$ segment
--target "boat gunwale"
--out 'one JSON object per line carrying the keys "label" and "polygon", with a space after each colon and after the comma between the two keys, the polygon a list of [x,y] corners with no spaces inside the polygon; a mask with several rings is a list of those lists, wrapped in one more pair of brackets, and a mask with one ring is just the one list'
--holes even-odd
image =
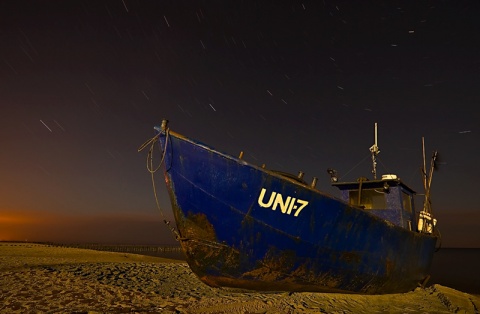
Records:
{"label": "boat gunwale", "polygon": [[[183,140],[203,149],[213,152],[221,157],[226,158],[235,162],[255,169],[282,180],[284,180],[294,184],[302,188],[305,188],[324,197],[330,198],[343,204],[346,206],[356,209],[368,215],[379,222],[384,224],[391,228],[394,228],[404,232],[409,233],[415,236],[419,236],[427,238],[434,238],[439,239],[437,235],[418,232],[414,230],[409,230],[403,227],[395,225],[394,223],[379,217],[365,210],[359,206],[350,204],[339,197],[335,196],[314,188],[307,184],[303,184],[296,180],[287,176],[284,176],[274,171],[256,165],[227,153],[222,152],[204,143],[186,136],[177,132],[168,129],[166,136],[173,136],[180,140]],[[400,185],[405,186],[399,179],[391,179],[389,180],[375,180],[379,182],[387,182],[391,181],[398,182]],[[345,182],[345,184],[351,184],[354,182]],[[375,181],[366,181],[370,183]]]}

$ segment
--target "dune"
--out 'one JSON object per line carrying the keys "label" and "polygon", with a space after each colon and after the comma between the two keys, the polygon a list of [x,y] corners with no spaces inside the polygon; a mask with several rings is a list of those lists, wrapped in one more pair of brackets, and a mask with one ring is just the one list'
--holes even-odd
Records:
{"label": "dune", "polygon": [[480,308],[480,298],[445,286],[435,285],[400,294],[376,295],[357,295],[347,294],[271,292],[267,293],[236,289],[212,288],[202,283],[191,271],[187,264],[182,261],[139,255],[50,246],[41,244],[21,243],[6,243],[0,243],[0,313],[132,313],[328,313],[478,313]]}

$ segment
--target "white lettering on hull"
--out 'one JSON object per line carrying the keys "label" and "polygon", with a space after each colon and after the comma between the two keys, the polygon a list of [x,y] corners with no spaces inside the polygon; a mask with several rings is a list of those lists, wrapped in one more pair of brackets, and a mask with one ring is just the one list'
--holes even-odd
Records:
{"label": "white lettering on hull", "polygon": [[267,208],[271,208],[273,211],[279,208],[282,213],[290,215],[294,210],[294,216],[297,217],[303,209],[307,206],[309,202],[304,200],[293,198],[295,197],[287,196],[286,198],[279,193],[275,192],[271,192],[270,196],[266,203],[265,200],[266,189],[263,187],[258,198],[258,203],[260,207]]}

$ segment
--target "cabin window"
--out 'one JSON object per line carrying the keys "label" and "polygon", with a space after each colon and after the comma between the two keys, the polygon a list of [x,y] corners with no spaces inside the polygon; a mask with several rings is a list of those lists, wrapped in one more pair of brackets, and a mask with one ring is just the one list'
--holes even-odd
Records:
{"label": "cabin window", "polygon": [[411,213],[412,211],[412,205],[411,196],[408,194],[402,191],[402,201],[403,209]]}
{"label": "cabin window", "polygon": [[386,205],[385,194],[383,190],[373,189],[362,189],[360,203],[358,203],[359,190],[353,190],[349,191],[349,203],[352,205],[362,206],[365,209],[386,209]]}

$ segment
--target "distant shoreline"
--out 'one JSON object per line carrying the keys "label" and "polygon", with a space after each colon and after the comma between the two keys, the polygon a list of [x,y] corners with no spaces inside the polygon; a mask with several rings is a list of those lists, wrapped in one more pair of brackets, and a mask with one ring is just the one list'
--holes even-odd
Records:
{"label": "distant shoreline", "polygon": [[[94,246],[117,247],[144,247],[167,248],[181,248],[180,245],[158,244],[134,244],[120,243],[82,242],[65,242],[43,241],[33,241],[11,240],[0,240],[0,243],[25,243],[49,245],[55,246],[66,247],[75,247]],[[439,251],[446,250],[453,250],[457,249],[462,250],[476,250],[480,249],[480,248],[470,247],[443,247],[439,249]]]}
{"label": "distant shoreline", "polygon": [[47,246],[57,247],[76,248],[110,252],[127,253],[155,256],[171,253],[184,254],[180,245],[152,245],[130,244],[114,244],[92,243],[68,243],[52,242],[20,241],[0,241],[0,243],[34,244],[49,245]]}

